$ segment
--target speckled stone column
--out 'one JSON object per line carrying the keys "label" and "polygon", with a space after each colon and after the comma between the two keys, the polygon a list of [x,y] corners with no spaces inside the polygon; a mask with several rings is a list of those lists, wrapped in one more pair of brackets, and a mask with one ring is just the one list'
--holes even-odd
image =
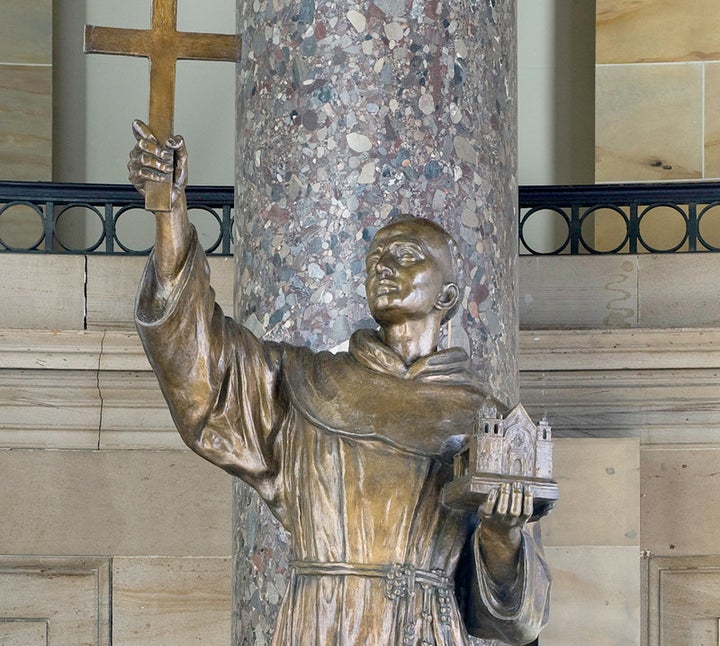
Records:
{"label": "speckled stone column", "polygon": [[[452,344],[467,347],[480,378],[494,395],[509,404],[517,403],[516,204],[516,57],[514,0],[376,0],[369,2],[310,0],[239,0],[238,28],[244,39],[242,60],[238,68],[236,317],[260,336],[325,349],[343,344],[355,328],[370,325],[364,295],[364,252],[375,231],[397,214],[408,213],[436,220],[455,237],[468,264],[468,281],[462,299],[463,307],[452,323]],[[236,644],[263,644],[269,639],[282,592],[287,558],[287,540],[253,493],[238,483],[236,494]]]}

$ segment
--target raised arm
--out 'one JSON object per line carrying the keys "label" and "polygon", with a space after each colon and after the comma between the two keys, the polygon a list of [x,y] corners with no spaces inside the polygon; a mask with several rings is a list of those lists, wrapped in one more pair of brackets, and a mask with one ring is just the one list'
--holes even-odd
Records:
{"label": "raised arm", "polygon": [[161,145],[145,123],[136,119],[131,126],[137,144],[131,151],[128,166],[130,181],[144,197],[146,182],[172,183],[171,212],[156,211],[156,240],[154,257],[156,276],[160,287],[163,292],[169,293],[177,279],[189,251],[192,239],[192,229],[188,218],[185,194],[188,176],[188,157],[184,139],[178,136],[170,138]]}

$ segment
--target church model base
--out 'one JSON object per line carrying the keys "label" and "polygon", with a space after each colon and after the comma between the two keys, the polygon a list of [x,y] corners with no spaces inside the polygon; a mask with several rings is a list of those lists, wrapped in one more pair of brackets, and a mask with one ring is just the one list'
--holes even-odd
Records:
{"label": "church model base", "polygon": [[483,475],[476,474],[471,476],[465,476],[448,483],[443,490],[443,504],[450,508],[465,511],[476,511],[485,501],[491,490],[505,483],[519,483],[528,487],[533,496],[534,510],[530,520],[535,521],[549,513],[554,507],[559,497],[559,489],[556,482],[544,480],[494,474]]}

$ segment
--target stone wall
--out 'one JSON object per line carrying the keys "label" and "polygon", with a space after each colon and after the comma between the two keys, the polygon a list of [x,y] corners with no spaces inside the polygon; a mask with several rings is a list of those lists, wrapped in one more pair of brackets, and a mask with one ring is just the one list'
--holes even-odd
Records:
{"label": "stone wall", "polygon": [[[0,485],[9,494],[1,498],[0,614],[24,620],[0,623],[0,643],[27,645],[47,628],[51,644],[110,643],[110,612],[114,643],[159,646],[202,642],[230,643],[232,479],[185,450],[177,436],[131,325],[132,302],[143,258],[0,255],[0,295],[5,305],[0,312]],[[540,309],[524,308],[520,358],[522,399],[534,419],[548,414],[556,440],[555,473],[561,488],[561,503],[544,524],[546,553],[555,577],[552,619],[540,642],[544,644],[640,644],[641,626],[652,636],[659,632],[670,605],[689,597],[688,584],[676,572],[690,570],[690,582],[706,591],[707,607],[717,586],[713,537],[720,526],[712,485],[720,469],[718,384],[720,328],[709,302],[716,255],[694,256],[658,257],[521,259],[520,293]],[[614,275],[628,262],[635,314],[615,328],[607,315]],[[234,266],[231,259],[211,260],[220,302],[229,310]],[[688,630],[708,630],[707,609],[699,606],[683,615]],[[662,297],[657,311],[668,310],[667,318],[648,314],[642,306]],[[657,271],[640,280],[645,262],[657,264]],[[641,622],[642,585],[650,603]],[[696,288],[688,289],[683,278],[695,274]]]}

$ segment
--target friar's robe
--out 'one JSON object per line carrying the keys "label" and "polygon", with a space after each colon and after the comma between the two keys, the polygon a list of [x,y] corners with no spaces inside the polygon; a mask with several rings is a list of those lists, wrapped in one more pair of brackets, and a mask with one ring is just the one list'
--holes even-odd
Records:
{"label": "friar's robe", "polygon": [[273,637],[276,646],[340,645],[467,644],[467,632],[520,645],[532,640],[546,619],[550,577],[532,532],[524,531],[516,582],[499,590],[486,572],[474,533],[474,515],[449,510],[441,504],[441,487],[453,476],[449,458],[452,436],[467,433],[485,397],[469,376],[466,353],[458,348],[432,353],[409,367],[371,331],[355,332],[348,353],[315,353],[306,348],[257,340],[249,331],[223,315],[210,288],[208,264],[195,238],[182,272],[170,294],[160,294],[151,256],[137,298],[135,322],[183,440],[197,453],[253,486],[291,535],[291,577]]}

